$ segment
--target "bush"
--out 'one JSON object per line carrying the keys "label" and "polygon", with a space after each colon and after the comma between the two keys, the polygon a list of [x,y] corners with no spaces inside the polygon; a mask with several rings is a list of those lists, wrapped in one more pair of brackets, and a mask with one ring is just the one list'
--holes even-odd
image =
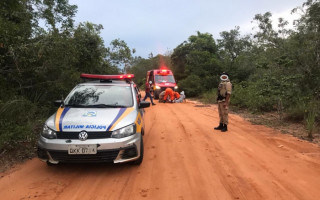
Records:
{"label": "bush", "polygon": [[234,84],[234,87],[231,99],[231,103],[241,108],[247,108],[251,111],[256,112],[262,112],[274,110],[276,109],[277,100],[276,96],[272,96],[266,87],[260,87],[259,85],[243,82],[239,84]]}
{"label": "bush", "polygon": [[296,121],[300,121],[300,122],[304,120],[306,114],[308,109],[308,106],[305,101],[301,101],[301,102],[294,104],[288,108],[286,114],[286,118],[287,120]]}
{"label": "bush", "polygon": [[202,86],[201,82],[202,82],[200,78],[196,75],[190,75],[185,79],[179,82],[179,86],[181,90],[185,91],[186,96],[190,97],[194,97],[200,95],[204,89]]}
{"label": "bush", "polygon": [[240,108],[249,108],[247,103],[248,99],[248,94],[247,85],[244,83],[240,84],[233,84],[233,88],[231,100],[232,105],[234,105]]}
{"label": "bush", "polygon": [[306,126],[308,133],[308,137],[312,139],[313,138],[313,134],[316,128],[317,124],[316,119],[317,121],[317,114],[319,106],[316,101],[311,101],[309,104],[308,109],[308,113],[306,114],[305,123],[306,121]]}
{"label": "bush", "polygon": [[217,89],[212,89],[212,90],[205,92],[201,95],[201,101],[204,103],[208,104],[212,104],[217,103]]}
{"label": "bush", "polygon": [[16,99],[0,104],[0,130],[1,128],[0,137],[0,149],[7,148],[11,148],[17,145],[22,142],[26,142],[31,144],[35,143],[36,140],[39,134],[39,129],[41,129],[42,123],[40,122],[44,121],[41,119],[43,111],[48,109],[43,109],[37,106],[33,103],[27,100],[20,98],[21,99]]}

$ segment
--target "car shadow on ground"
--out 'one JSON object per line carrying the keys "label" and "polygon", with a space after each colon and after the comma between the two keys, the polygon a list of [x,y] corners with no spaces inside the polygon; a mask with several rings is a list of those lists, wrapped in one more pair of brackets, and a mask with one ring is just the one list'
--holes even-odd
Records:
{"label": "car shadow on ground", "polygon": [[111,163],[60,163],[56,165],[48,165],[48,167],[46,163],[42,163],[44,164],[40,167],[44,167],[46,171],[54,173],[64,174],[64,173],[68,174],[72,173],[89,174],[98,174],[107,172],[112,173],[122,173],[126,171],[134,171],[140,168],[139,167],[138,165],[134,165],[130,163],[115,163],[117,164]]}

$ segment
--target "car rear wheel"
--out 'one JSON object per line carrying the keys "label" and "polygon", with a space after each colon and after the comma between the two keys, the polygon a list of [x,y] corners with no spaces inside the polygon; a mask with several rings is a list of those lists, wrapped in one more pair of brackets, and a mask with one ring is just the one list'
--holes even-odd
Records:
{"label": "car rear wheel", "polygon": [[140,155],[139,159],[138,159],[134,161],[133,162],[134,165],[140,165],[141,164],[143,160],[144,151],[143,138],[141,134],[140,150]]}

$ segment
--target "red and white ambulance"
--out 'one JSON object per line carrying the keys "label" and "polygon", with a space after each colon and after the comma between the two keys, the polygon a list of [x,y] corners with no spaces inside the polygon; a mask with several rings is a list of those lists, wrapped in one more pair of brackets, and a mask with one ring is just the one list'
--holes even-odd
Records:
{"label": "red and white ambulance", "polygon": [[147,72],[146,83],[152,82],[151,87],[151,92],[153,92],[154,98],[157,99],[159,98],[159,94],[167,88],[172,88],[173,90],[177,90],[178,88],[173,74],[172,71],[164,67],[161,67],[163,68],[151,70]]}

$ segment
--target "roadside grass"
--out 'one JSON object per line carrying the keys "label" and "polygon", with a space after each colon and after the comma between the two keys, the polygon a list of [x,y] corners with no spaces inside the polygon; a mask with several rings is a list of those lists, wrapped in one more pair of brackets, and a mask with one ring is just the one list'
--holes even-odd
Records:
{"label": "roadside grass", "polygon": [[[320,144],[320,129],[317,122],[318,118],[318,106],[313,103],[308,104],[306,103],[300,103],[286,110],[281,110],[280,113],[278,108],[277,111],[262,112],[254,111],[240,105],[230,105],[230,113],[237,114],[249,121],[255,125],[263,125],[272,128],[274,128],[284,134],[290,134],[298,138],[309,141],[315,143]],[[198,101],[204,104],[216,104],[216,90],[212,90],[202,94],[198,99],[194,98],[193,101]]]}
{"label": "roadside grass", "polygon": [[320,130],[316,123],[312,123],[313,121],[312,119],[309,123],[313,124],[312,135],[312,137],[310,137],[308,127],[303,120],[301,121],[296,121],[288,120],[285,114],[285,117],[281,120],[278,112],[277,111],[261,113],[255,113],[251,112],[246,109],[240,109],[234,106],[231,106],[230,110],[236,114],[237,114],[244,118],[250,122],[255,125],[263,125],[277,130],[284,134],[289,134],[294,136],[300,139],[306,140],[320,145]]}
{"label": "roadside grass", "polygon": [[5,130],[0,135],[0,144],[1,142],[0,151],[0,173],[8,169],[12,166],[17,163],[21,163],[28,159],[31,159],[36,156],[36,142],[38,138],[41,128],[39,124],[43,124],[39,122],[33,123],[28,123],[24,126],[14,126]]}
{"label": "roadside grass", "polygon": [[36,142],[39,136],[44,120],[44,116],[47,115],[48,109],[44,107],[40,107],[35,105],[31,102],[27,100],[23,99],[16,99],[3,103],[2,101],[0,104],[0,130],[1,128],[0,137],[0,172],[2,172],[9,168],[13,165],[24,161],[31,158],[35,157],[36,153]]}
{"label": "roadside grass", "polygon": [[214,104],[216,103],[217,95],[217,89],[213,89],[213,90],[208,91],[202,94],[198,100],[202,103],[207,104]]}
{"label": "roadside grass", "polygon": [[313,139],[313,134],[315,133],[317,126],[316,118],[317,116],[317,107],[316,103],[312,102],[309,107],[307,115],[305,120],[306,124],[306,128],[308,133],[308,137],[311,139]]}

